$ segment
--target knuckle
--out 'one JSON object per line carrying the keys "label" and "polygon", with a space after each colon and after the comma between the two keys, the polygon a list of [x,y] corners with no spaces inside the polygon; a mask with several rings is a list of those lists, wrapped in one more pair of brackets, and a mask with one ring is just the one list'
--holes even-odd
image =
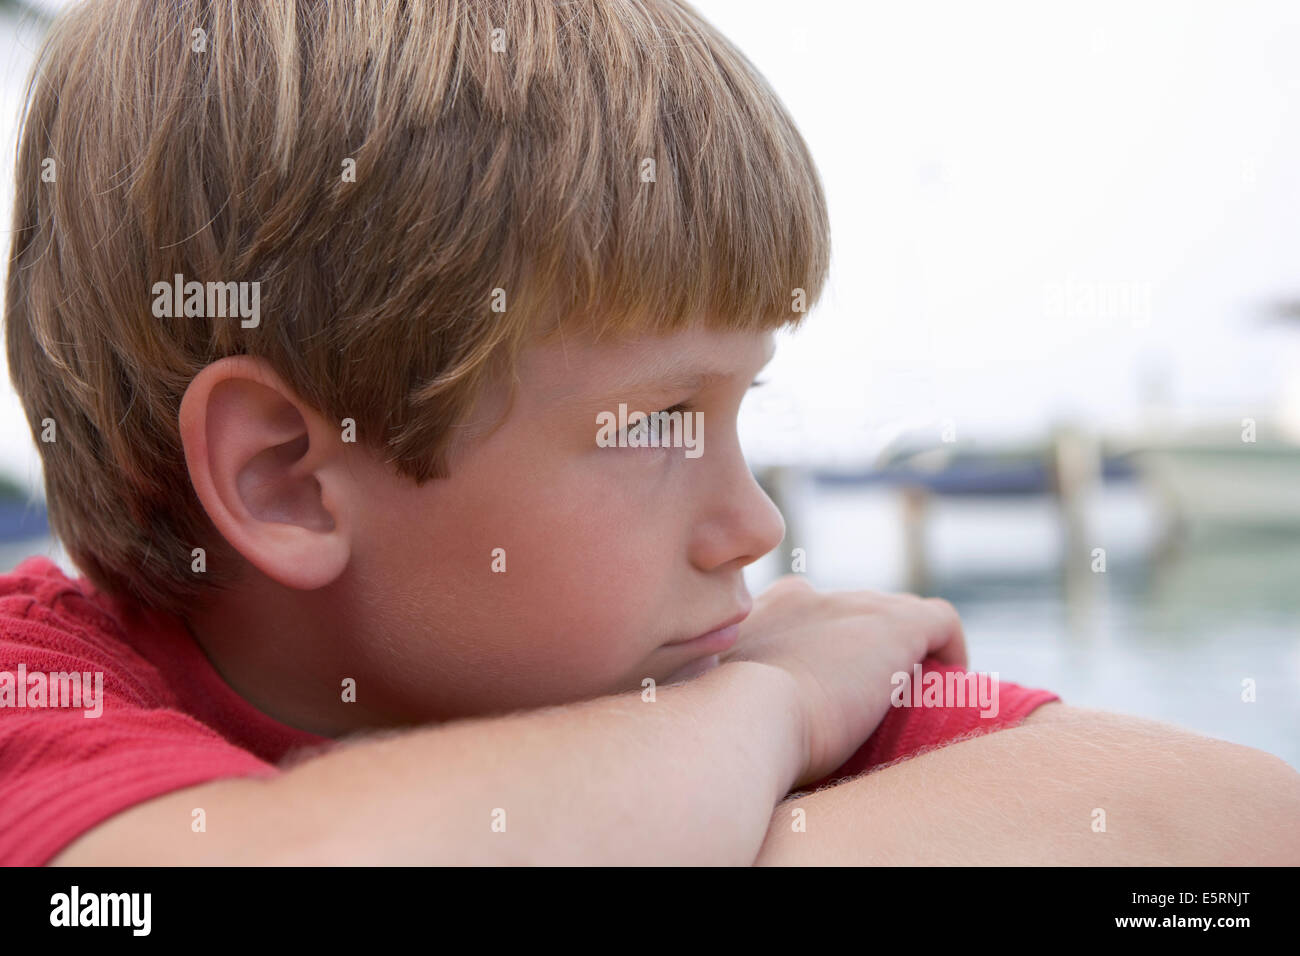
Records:
{"label": "knuckle", "polygon": [[945,599],[936,597],[923,599],[927,606],[932,610],[937,612],[943,617],[955,620],[959,618],[959,613],[953,604]]}
{"label": "knuckle", "polygon": [[893,592],[878,595],[875,600],[877,606],[889,612],[900,615],[912,615],[924,608],[924,599],[910,593],[902,592]]}
{"label": "knuckle", "polygon": [[779,593],[806,593],[814,590],[811,584],[803,574],[791,573],[780,577],[770,585],[769,590]]}
{"label": "knuckle", "polygon": [[890,596],[881,592],[868,589],[856,589],[834,592],[839,600],[858,606],[877,607],[888,602]]}

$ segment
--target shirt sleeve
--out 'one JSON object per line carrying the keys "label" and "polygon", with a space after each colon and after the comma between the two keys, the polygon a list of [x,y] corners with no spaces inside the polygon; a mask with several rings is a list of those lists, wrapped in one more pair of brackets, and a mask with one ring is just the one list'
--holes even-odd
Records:
{"label": "shirt sleeve", "polygon": [[[944,665],[933,659],[923,661],[919,705],[914,681],[906,690],[907,706],[893,706],[874,732],[846,762],[827,776],[800,789],[811,790],[957,741],[1018,725],[1038,706],[1061,698],[1051,691],[1029,688],[996,679],[993,675],[972,673],[954,665]],[[988,695],[984,704],[973,690],[978,679],[996,690],[996,698]],[[995,700],[995,706],[989,706],[988,700]]]}
{"label": "shirt sleeve", "polygon": [[[43,865],[85,831],[131,806],[178,789],[229,776],[274,776],[279,770],[183,712],[170,697],[155,669],[127,649],[108,649],[91,629],[57,626],[64,622],[48,608],[36,607],[35,619],[26,610],[18,617],[11,604],[0,608],[0,775],[0,865]],[[99,706],[83,696],[80,707],[52,706],[54,694],[32,707],[31,675],[77,672],[92,686],[102,673],[102,694]],[[190,819],[178,819],[178,840],[189,836]],[[27,692],[19,708],[17,695]]]}

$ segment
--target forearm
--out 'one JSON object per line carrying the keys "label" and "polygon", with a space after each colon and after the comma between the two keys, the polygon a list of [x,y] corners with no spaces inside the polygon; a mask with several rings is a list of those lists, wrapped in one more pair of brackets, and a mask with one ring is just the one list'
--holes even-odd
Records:
{"label": "forearm", "polygon": [[296,822],[300,854],[310,862],[370,864],[751,864],[758,854],[775,804],[787,793],[802,767],[802,728],[795,723],[790,679],[775,667],[739,661],[724,665],[686,684],[658,688],[654,703],[631,694],[510,716],[469,721],[345,747],[297,767],[275,782],[276,799],[306,815]]}
{"label": "forearm", "polygon": [[[1282,761],[1260,751],[1201,736],[1166,725],[1115,714],[1071,709],[1063,719],[1021,726],[960,742],[819,792],[790,800],[777,807],[757,863],[805,865],[1220,865],[1300,863],[1300,776]],[[792,830],[793,810],[803,809],[807,832]]]}

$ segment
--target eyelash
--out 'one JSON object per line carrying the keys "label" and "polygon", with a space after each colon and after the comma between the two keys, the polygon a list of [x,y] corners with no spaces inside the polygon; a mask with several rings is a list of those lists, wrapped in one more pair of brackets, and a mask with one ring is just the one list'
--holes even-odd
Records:
{"label": "eyelash", "polygon": [[[651,414],[655,416],[662,414],[671,414],[675,412],[679,412],[685,414],[693,409],[693,404],[689,401],[684,401],[676,404],[670,407]],[[634,427],[645,427],[645,419],[636,426],[629,426],[625,433],[625,438],[627,432],[631,432]]]}
{"label": "eyelash", "polygon": [[[693,401],[688,399],[670,407],[654,413],[656,415],[665,413],[670,414],[674,412],[680,412],[685,413],[694,409]],[[767,379],[755,379],[749,387],[752,389],[766,384]]]}
{"label": "eyelash", "polygon": [[[678,412],[685,414],[695,409],[691,400],[687,400],[676,404],[670,407],[654,413],[654,415],[667,414]],[[750,389],[766,384],[766,379],[757,379],[750,384]],[[629,427],[628,431],[632,430]]]}

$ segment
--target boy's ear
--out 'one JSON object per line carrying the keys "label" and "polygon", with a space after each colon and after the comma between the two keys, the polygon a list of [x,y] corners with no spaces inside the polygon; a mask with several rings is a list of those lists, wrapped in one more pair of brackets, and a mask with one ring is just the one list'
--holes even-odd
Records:
{"label": "boy's ear", "polygon": [[190,477],[199,499],[215,527],[240,554],[270,578],[286,586],[306,590],[320,588],[337,578],[347,566],[351,551],[352,513],[359,490],[349,471],[341,433],[295,394],[263,360],[235,355],[206,366],[190,383],[180,405],[179,428]]}

